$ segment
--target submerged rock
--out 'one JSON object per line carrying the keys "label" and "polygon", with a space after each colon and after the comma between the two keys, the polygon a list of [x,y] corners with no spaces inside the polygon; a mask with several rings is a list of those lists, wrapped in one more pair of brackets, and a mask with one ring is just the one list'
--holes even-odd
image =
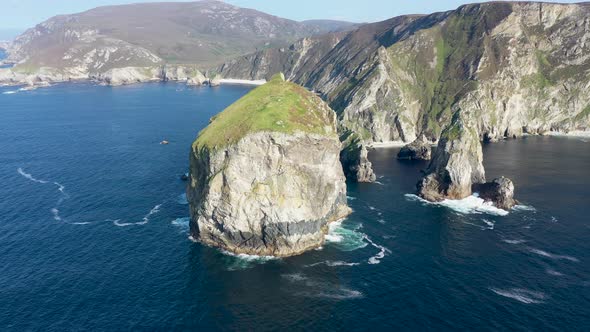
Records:
{"label": "submerged rock", "polygon": [[509,178],[501,177],[493,180],[494,181],[481,184],[474,184],[473,191],[479,192],[479,196],[486,201],[492,201],[496,207],[506,210],[509,210],[518,203],[514,198],[514,184]]}
{"label": "submerged rock", "polygon": [[342,146],[343,146],[342,150],[340,153],[340,158],[346,177],[351,181],[371,183],[377,179],[372,168],[372,164],[368,158],[368,152],[365,145],[361,141],[356,134],[349,133],[344,135]]}
{"label": "submerged rock", "polygon": [[415,160],[431,160],[431,146],[424,137],[415,140],[411,143],[404,146],[399,152],[397,156],[398,159]]}
{"label": "submerged rock", "polygon": [[430,201],[439,201],[445,199],[462,199],[472,194],[472,184],[485,183],[485,171],[483,165],[483,156],[482,149],[478,134],[468,115],[460,111],[455,114],[450,125],[442,132],[437,149],[424,177],[418,184],[418,194],[423,198]]}
{"label": "submerged rock", "polygon": [[210,125],[201,132],[192,147],[187,195],[191,214],[191,235],[203,243],[238,254],[291,256],[322,245],[329,223],[345,217],[351,210],[346,204],[346,183],[339,157],[340,143],[336,129],[336,115],[321,99],[299,86],[285,81],[277,75],[272,81],[253,90],[214,118]]}

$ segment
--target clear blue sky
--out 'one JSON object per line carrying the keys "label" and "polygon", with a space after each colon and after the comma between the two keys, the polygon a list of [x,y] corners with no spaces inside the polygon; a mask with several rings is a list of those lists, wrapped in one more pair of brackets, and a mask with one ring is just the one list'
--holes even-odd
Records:
{"label": "clear blue sky", "polygon": [[[226,2],[242,7],[252,8],[275,15],[296,20],[317,19],[335,19],[359,22],[372,22],[404,14],[419,13],[429,13],[446,10],[453,9],[466,2],[483,2],[474,0],[338,0],[226,0]],[[12,32],[30,27],[54,15],[74,13],[100,6],[140,2],[162,2],[166,0],[47,0],[0,0],[0,30],[12,30]],[[563,0],[557,2],[575,2]]]}

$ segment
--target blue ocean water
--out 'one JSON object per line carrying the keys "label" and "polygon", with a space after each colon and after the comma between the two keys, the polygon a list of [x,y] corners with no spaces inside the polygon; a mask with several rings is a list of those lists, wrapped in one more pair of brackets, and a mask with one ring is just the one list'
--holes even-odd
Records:
{"label": "blue ocean water", "polygon": [[180,84],[164,83],[111,88],[84,84],[66,84],[27,92],[8,87],[0,88],[0,313],[1,330],[237,330],[295,329],[300,330],[395,330],[590,330],[590,230],[588,197],[590,193],[590,143],[583,139],[536,137],[494,143],[484,146],[488,178],[503,174],[514,179],[522,206],[506,215],[475,204],[450,207],[426,204],[410,196],[425,164],[395,161],[396,149],[378,149],[369,154],[379,178],[377,184],[349,184],[349,203],[355,212],[340,224],[333,224],[325,247],[293,258],[277,259],[231,256],[188,240],[188,208],[180,175],[186,172],[190,145],[209,118],[247,92],[249,87],[229,86],[213,89],[189,89]]}

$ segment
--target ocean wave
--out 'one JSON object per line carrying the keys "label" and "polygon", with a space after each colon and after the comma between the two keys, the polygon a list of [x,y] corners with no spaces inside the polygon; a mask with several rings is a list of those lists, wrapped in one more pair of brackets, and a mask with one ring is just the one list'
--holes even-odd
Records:
{"label": "ocean wave", "polygon": [[512,210],[517,211],[536,211],[536,208],[532,207],[533,206],[522,205],[518,204],[520,205],[514,205],[516,206],[512,207]]}
{"label": "ocean wave", "polygon": [[522,303],[529,304],[536,304],[543,303],[548,297],[544,293],[525,289],[518,288],[504,289],[490,288],[491,291],[499,295],[516,300]]}
{"label": "ocean wave", "polygon": [[183,205],[187,205],[188,203],[187,197],[186,193],[183,193],[179,195],[177,199],[177,203]]}
{"label": "ocean wave", "polygon": [[173,225],[180,228],[183,231],[188,231],[189,229],[190,218],[188,217],[184,217],[182,218],[178,218],[173,220],[171,223]]}
{"label": "ocean wave", "polygon": [[527,242],[526,240],[520,239],[502,239],[502,241],[506,243],[515,245],[520,244]]}
{"label": "ocean wave", "polygon": [[492,230],[493,230],[495,225],[495,221],[493,221],[486,219],[482,219],[483,222],[487,225],[487,229]]}
{"label": "ocean wave", "polygon": [[353,251],[367,246],[367,244],[364,240],[365,234],[357,231],[362,225],[357,226],[357,229],[352,230],[345,227],[341,221],[329,223],[329,230],[325,237],[325,241],[335,246],[344,251]]}
{"label": "ocean wave", "polygon": [[273,256],[263,256],[243,254],[235,254],[224,250],[220,250],[224,257],[224,262],[228,271],[234,271],[247,269],[251,268],[256,265],[264,264],[270,261],[280,260],[280,258]]}
{"label": "ocean wave", "polygon": [[359,263],[350,262],[340,261],[331,261],[327,260],[329,261],[324,261],[311,264],[307,265],[304,266],[308,267],[312,267],[320,265],[325,265],[331,267],[347,266],[351,267],[352,266],[357,266],[361,264]]}
{"label": "ocean wave", "polygon": [[554,254],[546,251],[534,248],[529,248],[529,251],[535,254],[552,259],[557,260],[567,260],[573,262],[579,262],[579,259],[576,258],[571,256]]}
{"label": "ocean wave", "polygon": [[564,274],[553,269],[549,268],[547,268],[546,271],[547,274],[549,275],[556,276],[560,276],[558,277],[564,276]]}
{"label": "ocean wave", "polygon": [[409,200],[414,201],[418,201],[424,204],[431,205],[441,206],[449,208],[454,211],[463,214],[487,214],[501,216],[506,216],[509,212],[505,210],[495,207],[492,202],[487,202],[480,198],[478,194],[474,192],[474,194],[463,199],[459,200],[452,200],[446,199],[439,202],[430,202],[414,194],[405,194],[404,196]]}
{"label": "ocean wave", "polygon": [[281,276],[292,283],[297,284],[298,289],[305,287],[305,290],[296,292],[295,295],[316,298],[323,298],[337,300],[343,300],[361,298],[365,295],[361,292],[342,285],[337,285],[322,281],[313,280],[301,273],[293,273],[291,274],[284,274]]}

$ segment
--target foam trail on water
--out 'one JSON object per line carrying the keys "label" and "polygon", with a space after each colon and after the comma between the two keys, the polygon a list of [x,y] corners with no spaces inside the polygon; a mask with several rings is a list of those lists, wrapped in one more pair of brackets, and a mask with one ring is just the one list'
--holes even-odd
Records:
{"label": "foam trail on water", "polygon": [[512,209],[512,210],[517,211],[536,211],[536,209],[535,208],[531,206],[521,205],[515,205]]}
{"label": "foam trail on water", "polygon": [[115,226],[121,227],[125,227],[139,225],[143,225],[147,224],[150,220],[150,217],[155,214],[159,212],[162,205],[163,204],[159,204],[155,206],[143,217],[142,221],[138,222],[134,222],[130,223],[126,222],[121,222],[120,219],[115,220],[111,220]]}
{"label": "foam trail on water", "polygon": [[243,254],[235,254],[224,250],[220,250],[225,256],[224,260],[227,266],[227,271],[233,271],[247,269],[259,264],[264,264],[270,261],[279,260],[279,257],[269,256],[263,256]]}
{"label": "foam trail on water", "polygon": [[6,91],[1,94],[7,94],[5,95],[11,94],[15,94],[19,91],[17,90],[14,90],[10,91]]}
{"label": "foam trail on water", "polygon": [[171,224],[175,226],[180,228],[183,231],[188,231],[189,229],[190,218],[188,217],[184,217],[182,218],[178,218],[172,221]]}
{"label": "foam trail on water", "polygon": [[[57,202],[55,207],[51,209],[51,211],[54,220],[59,221],[66,221],[60,216],[58,207],[62,204],[64,200],[68,199],[69,197],[65,190],[65,186],[57,182],[52,182],[53,185],[57,186],[57,188],[60,193],[60,197]],[[50,183],[50,181],[38,179],[31,174],[26,172],[20,167],[16,170],[19,174],[30,181],[42,184],[46,184]]]}
{"label": "foam trail on water", "polygon": [[515,244],[513,245],[521,244],[526,242],[526,240],[520,239],[502,239],[503,242],[510,244]]}
{"label": "foam trail on water", "polygon": [[177,201],[179,204],[186,205],[188,204],[187,196],[186,193],[183,193],[178,196]]}
{"label": "foam trail on water", "polygon": [[45,184],[49,182],[48,181],[36,179],[31,174],[27,173],[21,168],[19,167],[17,170],[18,173],[24,177],[34,182]]}
{"label": "foam trail on water", "polygon": [[388,249],[384,247],[373,242],[369,237],[365,235],[364,239],[369,242],[372,246],[380,250],[377,254],[373,256],[368,259],[368,263],[373,265],[378,264],[379,264],[381,260],[385,257],[386,253],[390,253],[392,252]]}
{"label": "foam trail on water", "polygon": [[333,284],[328,282],[321,281],[317,281],[308,277],[301,273],[294,273],[292,274],[284,274],[281,276],[292,283],[297,284],[298,288],[302,288],[303,290],[296,293],[296,295],[315,298],[323,298],[335,300],[343,300],[359,298],[363,298],[363,293],[359,291],[340,285]]}
{"label": "foam trail on water", "polygon": [[312,267],[320,265],[325,265],[330,267],[349,266],[357,266],[361,264],[359,263],[352,262],[338,261],[323,261],[321,262],[314,263],[312,264],[306,265],[306,267]]}
{"label": "foam trail on water", "polygon": [[535,254],[552,259],[557,260],[567,260],[573,262],[579,262],[579,259],[576,258],[571,256],[553,254],[539,249],[533,248],[529,248],[529,251]]}
{"label": "foam trail on water", "polygon": [[499,295],[516,300],[522,303],[529,304],[536,304],[543,303],[547,297],[544,293],[518,288],[514,288],[503,290],[505,289],[490,288],[491,291]]}
{"label": "foam trail on water", "polygon": [[487,229],[492,230],[493,230],[495,225],[495,221],[488,220],[486,219],[482,219],[483,222],[488,226]]}
{"label": "foam trail on water", "polygon": [[547,268],[546,271],[547,274],[554,276],[564,276],[564,274],[555,270],[551,269],[552,268]]}
{"label": "foam trail on water", "polygon": [[486,214],[502,216],[508,215],[508,211],[495,207],[492,202],[487,202],[480,198],[478,193],[474,193],[474,194],[463,199],[459,200],[452,200],[446,199],[440,202],[431,202],[413,194],[406,194],[404,195],[408,200],[415,201],[430,205],[443,206],[462,214]]}

